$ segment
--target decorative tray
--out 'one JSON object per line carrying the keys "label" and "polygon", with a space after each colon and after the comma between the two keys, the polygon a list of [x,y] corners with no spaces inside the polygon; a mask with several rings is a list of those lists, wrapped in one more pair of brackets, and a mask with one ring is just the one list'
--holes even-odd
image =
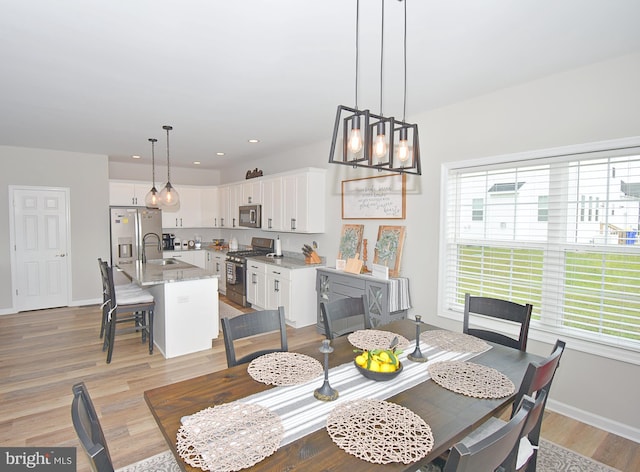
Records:
{"label": "decorative tray", "polygon": [[324,374],[323,365],[317,360],[307,355],[291,352],[274,352],[259,357],[250,362],[247,369],[250,376],[255,380],[266,384],[280,386],[301,384]]}
{"label": "decorative tray", "polygon": [[398,463],[409,464],[423,457],[431,451],[434,441],[430,426],[420,417],[405,407],[381,400],[359,399],[337,405],[328,416],[326,430],[335,444],[346,452],[366,461],[379,464]]}
{"label": "decorative tray", "polygon": [[425,343],[443,350],[459,352],[482,352],[487,350],[491,347],[485,341],[473,336],[464,333],[454,332],[446,330],[432,330],[421,333],[420,337],[421,341]]}
{"label": "decorative tray", "polygon": [[234,402],[205,409],[182,419],[182,424],[177,434],[177,451],[182,459],[191,466],[214,472],[233,472],[252,466],[275,452],[279,447],[283,434],[283,427],[279,416],[260,405]]}
{"label": "decorative tray", "polygon": [[408,339],[392,332],[372,329],[366,329],[364,330],[359,330],[349,334],[348,337],[349,342],[355,347],[363,350],[388,349],[391,342],[397,335],[398,341],[397,348],[404,351],[410,344]]}
{"label": "decorative tray", "polygon": [[445,361],[432,364],[428,366],[428,370],[434,382],[449,390],[469,396],[477,398],[495,399],[500,398],[513,394],[515,391],[515,387],[512,381],[507,377],[495,369],[485,366],[469,362],[453,361]]}

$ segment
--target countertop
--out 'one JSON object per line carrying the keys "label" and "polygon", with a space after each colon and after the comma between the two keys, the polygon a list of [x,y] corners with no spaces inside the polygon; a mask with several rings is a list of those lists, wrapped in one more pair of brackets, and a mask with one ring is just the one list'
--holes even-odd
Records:
{"label": "countertop", "polygon": [[274,265],[289,269],[298,269],[314,267],[324,267],[325,263],[311,264],[306,264],[304,257],[292,257],[286,256],[278,258],[276,257],[258,256],[253,257],[249,257],[246,259],[271,265]]}
{"label": "countertop", "polygon": [[[159,259],[145,263],[140,262],[121,264],[117,267],[128,277],[141,286],[148,286],[169,283],[203,279],[217,277],[219,276],[191,264],[173,259]],[[170,261],[174,262],[166,265],[162,265],[162,261]]]}

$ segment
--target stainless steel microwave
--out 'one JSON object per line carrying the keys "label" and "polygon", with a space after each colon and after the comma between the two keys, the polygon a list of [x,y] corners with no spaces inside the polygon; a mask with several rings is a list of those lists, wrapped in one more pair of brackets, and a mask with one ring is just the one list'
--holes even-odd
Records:
{"label": "stainless steel microwave", "polygon": [[257,228],[261,228],[261,205],[245,205],[239,207],[239,226],[244,227]]}

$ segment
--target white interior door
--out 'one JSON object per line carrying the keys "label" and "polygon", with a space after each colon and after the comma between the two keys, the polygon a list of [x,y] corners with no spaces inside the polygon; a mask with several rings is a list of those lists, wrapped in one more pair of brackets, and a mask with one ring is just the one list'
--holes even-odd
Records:
{"label": "white interior door", "polygon": [[14,284],[14,303],[17,311],[51,308],[69,305],[68,209],[69,193],[68,189],[57,189],[30,187],[12,187],[10,196],[13,207],[13,214],[14,254],[12,271]]}

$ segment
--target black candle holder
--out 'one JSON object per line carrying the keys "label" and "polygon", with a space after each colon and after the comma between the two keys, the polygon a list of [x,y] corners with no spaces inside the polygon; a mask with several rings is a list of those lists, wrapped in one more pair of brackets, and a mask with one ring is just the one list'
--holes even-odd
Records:
{"label": "black candle holder", "polygon": [[324,354],[324,382],[322,386],[314,391],[314,397],[320,400],[325,401],[332,401],[338,398],[339,394],[338,391],[332,388],[329,383],[328,377],[329,365],[328,360],[328,356],[334,349],[330,345],[330,340],[326,339],[322,341],[319,351]]}
{"label": "black candle holder", "polygon": [[420,341],[421,324],[422,324],[420,315],[415,315],[416,333],[416,344],[415,349],[412,353],[407,356],[408,359],[414,362],[425,362],[429,359],[423,355],[419,347]]}

